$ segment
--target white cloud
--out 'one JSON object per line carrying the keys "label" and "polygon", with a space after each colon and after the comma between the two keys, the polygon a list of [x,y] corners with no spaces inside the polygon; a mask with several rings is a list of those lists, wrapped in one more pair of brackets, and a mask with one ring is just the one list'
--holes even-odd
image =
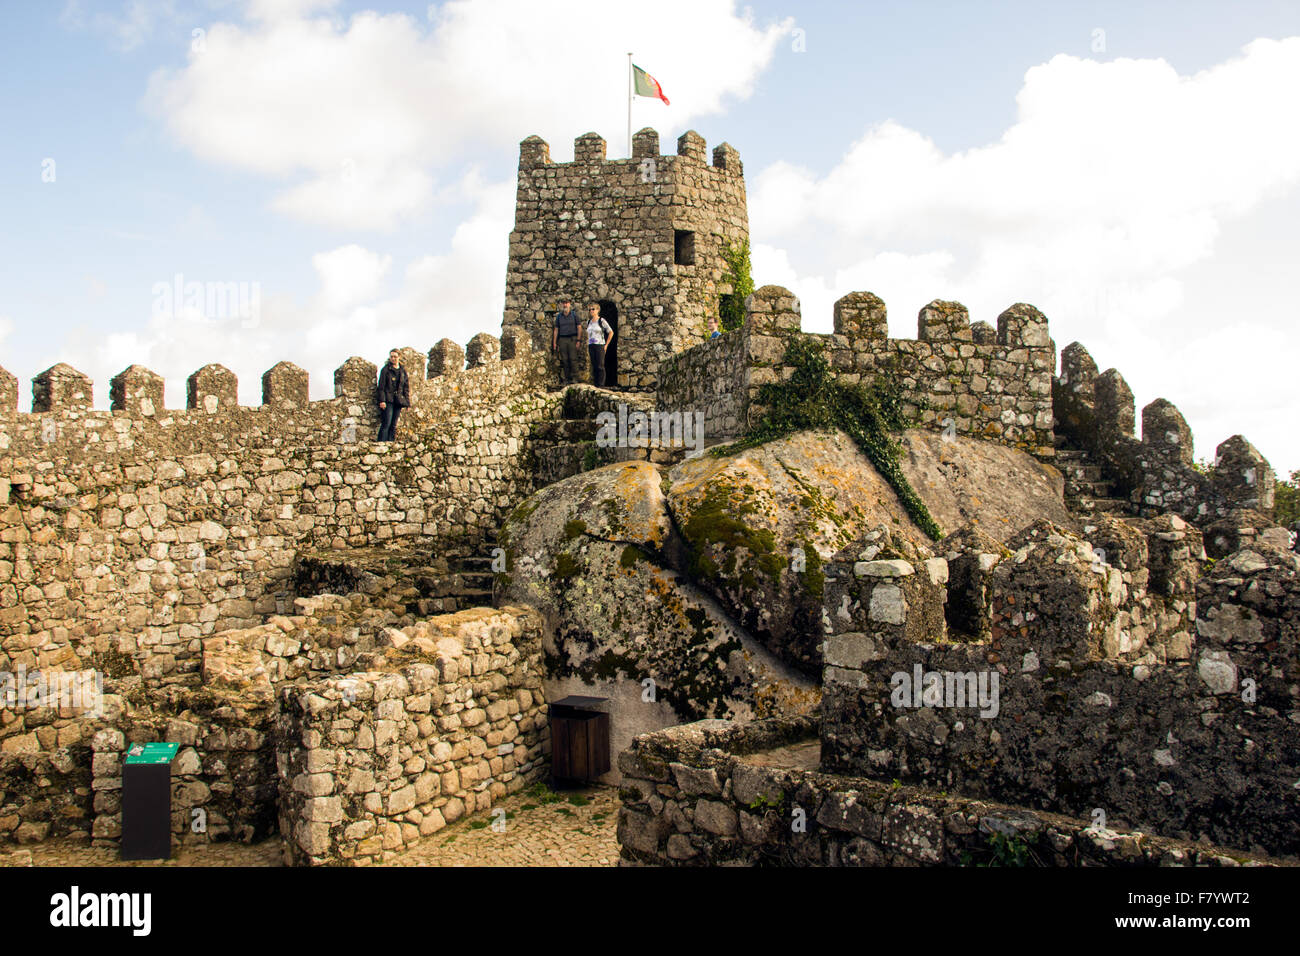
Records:
{"label": "white cloud", "polygon": [[[805,329],[830,328],[829,302],[852,290],[871,290],[892,307],[891,335],[914,337],[916,311],[933,298],[959,299],[971,309],[972,319],[991,321],[1013,301],[1031,301],[1048,314],[1058,346],[1081,340],[1103,367],[1118,366],[1143,403],[1161,395],[1177,403],[1193,423],[1203,454],[1233,431],[1245,432],[1260,448],[1300,467],[1300,437],[1279,417],[1261,417],[1255,395],[1281,400],[1274,385],[1300,364],[1295,310],[1250,306],[1250,274],[1216,259],[1224,227],[1295,194],[1300,178],[1300,115],[1287,92],[1300,88],[1300,38],[1253,41],[1239,56],[1192,76],[1181,76],[1164,60],[1091,61],[1062,54],[1028,71],[1017,99],[1018,119],[995,144],[947,154],[926,137],[891,120],[874,125],[824,175],[781,162],[763,171],[751,185],[751,222],[757,283],[770,282],[769,267],[805,302]],[[1226,322],[1223,312],[1187,298],[1187,287],[1219,267],[1225,281],[1244,282],[1238,297],[1254,320],[1249,327]],[[1279,263],[1300,258],[1300,242],[1291,229],[1277,228],[1270,253]],[[1260,342],[1266,342],[1279,379],[1261,382]]]}
{"label": "white cloud", "polygon": [[568,155],[568,142],[592,125],[610,141],[610,156],[623,155],[626,118],[620,93],[627,85],[626,50],[634,44],[640,64],[663,82],[673,105],[637,103],[634,123],[683,128],[696,117],[720,111],[726,101],[747,96],[790,23],[759,27],[748,12],[737,15],[730,0],[661,0],[649,16],[643,7],[579,0],[558,4],[519,0],[460,0],[430,10],[430,23],[402,14],[357,13],[346,21],[330,12],[334,4],[297,0],[262,0],[250,6],[248,24],[218,23],[207,26],[204,50],[191,52],[185,68],[159,71],[151,77],[146,102],[179,142],[207,160],[296,181],[273,200],[275,209],[314,223],[385,229],[423,213],[435,195],[439,171],[483,149],[514,146],[523,130],[538,133],[555,145],[557,158]]}
{"label": "white cloud", "polygon": [[312,263],[321,280],[322,289],[320,297],[327,312],[336,312],[362,303],[376,294],[391,265],[391,256],[384,256],[368,251],[354,243],[340,248],[313,256]]}

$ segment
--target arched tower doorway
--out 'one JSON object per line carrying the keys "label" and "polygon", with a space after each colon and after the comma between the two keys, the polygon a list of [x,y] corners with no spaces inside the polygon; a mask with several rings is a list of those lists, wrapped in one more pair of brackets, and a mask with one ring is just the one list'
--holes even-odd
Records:
{"label": "arched tower doorway", "polygon": [[600,316],[608,323],[615,333],[613,345],[607,347],[605,357],[605,387],[609,388],[618,387],[618,351],[621,334],[619,330],[618,308],[610,300],[599,300]]}

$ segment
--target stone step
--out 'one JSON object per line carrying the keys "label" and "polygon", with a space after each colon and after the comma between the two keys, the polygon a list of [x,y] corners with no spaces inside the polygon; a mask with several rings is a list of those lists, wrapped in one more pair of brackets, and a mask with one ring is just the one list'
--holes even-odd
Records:
{"label": "stone step", "polygon": [[1072,496],[1080,498],[1097,499],[1110,499],[1115,497],[1112,484],[1107,482],[1075,484],[1071,491]]}
{"label": "stone step", "polygon": [[1130,510],[1129,503],[1123,499],[1099,497],[1079,497],[1067,496],[1065,500],[1068,509],[1075,512],[1084,514],[1113,513],[1122,513]]}
{"label": "stone step", "polygon": [[[602,448],[591,442],[557,444],[550,447],[537,448],[537,456],[539,483],[545,485],[596,467],[601,467],[632,456],[627,454],[629,450],[612,447]],[[637,458],[645,456],[638,453]]]}
{"label": "stone step", "polygon": [[599,427],[594,420],[578,419],[561,419],[559,420],[540,422],[535,426],[533,436],[535,441],[546,441],[563,444],[595,440]]}
{"label": "stone step", "polygon": [[625,405],[629,412],[636,410],[648,412],[655,408],[655,392],[626,390],[614,391],[597,388],[589,384],[574,384],[565,389],[562,415],[566,419],[595,421],[597,415],[603,411],[617,412],[619,405]]}
{"label": "stone step", "polygon": [[411,613],[417,613],[423,616],[429,616],[446,613],[453,613],[461,608],[455,597],[449,596],[440,598],[424,598],[416,600],[408,609]]}
{"label": "stone step", "polygon": [[1068,480],[1093,482],[1104,480],[1100,466],[1093,464],[1087,464],[1076,461],[1057,462],[1058,468]]}
{"label": "stone step", "polygon": [[1056,461],[1081,462],[1089,462],[1090,458],[1087,452],[1078,449],[1060,448],[1056,448],[1055,457]]}

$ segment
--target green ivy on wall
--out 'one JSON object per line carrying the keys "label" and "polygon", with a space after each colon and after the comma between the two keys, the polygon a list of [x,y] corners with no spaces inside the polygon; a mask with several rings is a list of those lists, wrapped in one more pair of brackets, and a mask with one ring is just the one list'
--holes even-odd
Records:
{"label": "green ivy on wall", "polygon": [[749,241],[745,240],[738,246],[728,245],[723,253],[723,259],[727,266],[727,271],[722,280],[731,286],[733,292],[721,296],[719,307],[719,324],[722,331],[730,331],[740,328],[745,316],[744,300],[754,291]]}
{"label": "green ivy on wall", "polygon": [[904,475],[900,463],[902,449],[892,435],[907,428],[900,388],[890,374],[879,374],[869,383],[846,384],[835,377],[825,357],[822,344],[814,339],[799,337],[788,342],[782,362],[794,369],[789,379],[761,386],[757,401],[767,409],[762,419],[737,442],[714,451],[721,454],[761,445],[800,430],[841,430],[848,434],[899,496],[908,515],[935,541],[944,533]]}

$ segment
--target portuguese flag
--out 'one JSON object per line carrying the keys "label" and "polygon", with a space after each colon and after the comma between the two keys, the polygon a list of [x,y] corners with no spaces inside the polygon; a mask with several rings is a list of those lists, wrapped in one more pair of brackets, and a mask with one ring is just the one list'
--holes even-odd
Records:
{"label": "portuguese flag", "polygon": [[669,106],[669,100],[664,94],[658,81],[652,76],[633,64],[635,94],[641,96],[658,98]]}

